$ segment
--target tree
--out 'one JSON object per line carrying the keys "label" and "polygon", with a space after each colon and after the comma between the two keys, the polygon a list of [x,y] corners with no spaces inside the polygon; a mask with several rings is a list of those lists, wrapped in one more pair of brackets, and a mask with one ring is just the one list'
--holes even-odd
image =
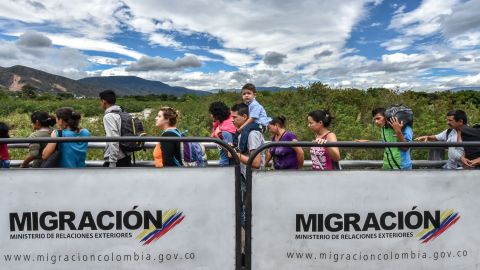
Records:
{"label": "tree", "polygon": [[37,97],[37,88],[29,84],[25,84],[27,85],[22,86],[21,92],[23,97],[27,98],[32,99]]}
{"label": "tree", "polygon": [[74,98],[74,94],[67,92],[60,92],[58,93],[57,94],[57,98],[61,100],[69,99],[73,99]]}

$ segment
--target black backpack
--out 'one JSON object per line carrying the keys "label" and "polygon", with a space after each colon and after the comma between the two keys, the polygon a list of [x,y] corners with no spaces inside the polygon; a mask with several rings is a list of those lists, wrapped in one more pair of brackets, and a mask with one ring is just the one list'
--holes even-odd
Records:
{"label": "black backpack", "polygon": [[402,105],[395,104],[386,109],[385,114],[386,119],[388,120],[393,117],[397,117],[399,121],[403,122],[405,126],[408,126],[413,127],[413,119],[414,121],[413,113],[412,109]]}
{"label": "black backpack", "polygon": [[[116,110],[111,112],[119,115],[121,119],[121,125],[120,136],[137,136],[141,137],[146,135],[143,124],[139,118],[133,116],[129,113],[122,110],[120,111]],[[129,153],[145,149],[144,142],[129,141],[129,142],[119,142],[120,149],[124,152],[129,152]]]}

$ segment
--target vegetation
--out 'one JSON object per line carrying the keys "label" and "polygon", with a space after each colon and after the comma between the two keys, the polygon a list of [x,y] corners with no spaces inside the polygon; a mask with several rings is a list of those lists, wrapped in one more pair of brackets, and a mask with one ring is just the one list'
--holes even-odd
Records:
{"label": "vegetation", "polygon": [[[316,109],[328,109],[335,116],[331,129],[336,133],[339,140],[348,141],[359,139],[379,140],[379,130],[372,124],[370,111],[375,107],[386,107],[392,104],[403,104],[412,108],[415,115],[414,132],[416,136],[438,133],[446,128],[446,111],[453,109],[461,109],[467,112],[470,123],[480,123],[480,91],[444,92],[431,93],[410,91],[401,92],[380,88],[372,88],[367,90],[349,89],[332,89],[320,83],[315,83],[307,87],[301,87],[296,91],[274,92],[258,92],[257,98],[271,116],[283,115],[287,117],[287,128],[297,134],[300,140],[311,141],[313,136],[306,123],[306,113]],[[54,113],[56,109],[65,106],[71,106],[83,114],[82,126],[89,129],[93,136],[104,136],[102,120],[102,112],[97,98],[75,99],[67,95],[29,95],[16,96],[4,91],[0,91],[0,120],[8,123],[11,127],[11,137],[26,137],[32,132],[29,117],[30,113],[36,110],[44,110]],[[149,107],[153,112],[143,121],[148,134],[153,136],[161,134],[154,125],[154,118],[160,107],[165,106],[173,107],[181,112],[179,129],[189,129],[189,136],[209,136],[211,123],[208,111],[209,104],[214,101],[224,101],[228,106],[241,101],[240,94],[220,91],[218,94],[202,97],[187,95],[177,98],[173,96],[134,96],[121,98],[116,102],[130,112],[140,112]],[[342,150],[342,159],[380,159],[382,150]],[[22,159],[27,152],[24,150],[12,150],[12,159]],[[101,150],[89,151],[88,159],[101,159]],[[426,159],[426,151],[414,150],[413,157],[419,159]],[[140,153],[140,159],[151,159],[151,152]],[[210,158],[217,158],[215,150],[208,154]]]}

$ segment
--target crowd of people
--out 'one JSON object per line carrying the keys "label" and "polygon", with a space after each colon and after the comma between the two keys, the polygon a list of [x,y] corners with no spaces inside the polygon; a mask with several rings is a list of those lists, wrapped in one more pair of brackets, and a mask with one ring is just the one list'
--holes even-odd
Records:
{"label": "crowd of people", "polygon": [[[265,134],[270,132],[272,142],[298,142],[297,136],[287,128],[287,119],[283,116],[269,117],[265,109],[256,98],[256,87],[249,83],[242,87],[241,94],[243,102],[230,107],[220,100],[209,105],[209,112],[213,122],[211,137],[220,139],[233,147],[241,163],[242,176],[245,176],[246,165],[251,153],[265,143]],[[480,140],[480,129],[468,126],[467,114],[461,110],[451,110],[446,115],[448,128],[436,135],[425,135],[414,139],[412,125],[403,121],[396,117],[386,117],[386,108],[374,108],[372,112],[372,119],[380,129],[381,141],[388,142],[435,141],[456,142]],[[74,168],[85,167],[88,142],[69,142],[67,143],[30,143],[28,154],[19,167],[51,167]],[[312,163],[312,170],[340,170],[340,149],[336,147],[323,147],[324,143],[337,141],[337,135],[329,128],[334,118],[328,110],[316,110],[308,113],[306,119],[308,127],[313,133],[312,138],[318,145],[309,149]],[[31,116],[32,133],[29,138],[52,137],[89,137],[91,132],[80,126],[81,115],[72,108],[65,107],[57,110],[55,116],[46,112],[36,111]],[[264,151],[253,160],[253,168],[261,169],[271,164],[274,169],[302,169],[304,165],[304,150],[300,147],[290,147],[276,146]],[[123,132],[125,123],[124,116],[129,114],[116,104],[117,97],[114,91],[106,90],[99,94],[100,106],[104,110],[103,123],[107,138],[124,136]],[[465,169],[480,168],[480,147],[449,147],[445,169]],[[182,143],[166,141],[157,144],[153,152],[154,167],[185,166],[182,150]],[[412,170],[410,147],[385,147],[383,159],[383,169]],[[104,167],[132,167],[132,154],[120,142],[107,142],[104,151]],[[159,128],[162,137],[178,137],[183,135],[177,128],[179,112],[169,107],[161,107],[155,119],[155,126]],[[7,144],[0,144],[0,168],[7,168],[11,165]],[[228,166],[233,164],[233,158],[227,150],[219,147],[220,166]],[[0,122],[0,138],[9,138],[9,129],[7,124]],[[362,143],[368,140],[355,140]]]}

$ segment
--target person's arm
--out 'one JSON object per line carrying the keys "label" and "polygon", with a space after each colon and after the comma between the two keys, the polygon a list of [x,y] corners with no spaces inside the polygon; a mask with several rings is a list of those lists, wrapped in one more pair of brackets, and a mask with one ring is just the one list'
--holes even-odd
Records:
{"label": "person's arm", "polygon": [[[326,149],[328,152],[330,156],[333,161],[338,162],[340,159],[340,151],[338,147],[327,147]],[[333,133],[329,133],[327,136],[327,141],[330,142],[337,142],[337,139],[335,134]]]}
{"label": "person's arm", "polygon": [[473,167],[480,166],[480,157],[478,158],[477,158],[473,160],[470,161],[470,166]]}
{"label": "person's arm", "polygon": [[[399,121],[397,117],[394,117],[389,121],[388,122],[393,129],[396,135],[398,143],[399,142],[407,142],[407,140],[404,135],[402,131],[404,125],[403,121]],[[408,147],[401,147],[400,149],[405,152],[406,151],[408,151]]]}
{"label": "person's arm", "polygon": [[[301,169],[303,168],[304,164],[304,151],[302,147],[293,147],[294,151],[296,152],[297,158],[298,168]],[[296,142],[297,141],[296,139],[292,140],[292,141]]]}
{"label": "person's arm", "polygon": [[462,167],[466,169],[470,169],[474,167],[471,164],[472,161],[466,158],[465,155],[461,155],[463,156],[460,158],[462,165]]}
{"label": "person's arm", "polygon": [[254,122],[255,120],[255,118],[251,117],[249,117],[245,123],[239,128],[238,127],[238,131],[240,131],[247,125]]}
{"label": "person's arm", "polygon": [[432,141],[437,141],[437,137],[434,135],[430,135],[426,136],[421,136],[414,139],[417,141],[425,141],[423,142]]}
{"label": "person's arm", "polygon": [[262,108],[261,107],[258,103],[259,102],[252,102],[252,103],[248,105],[249,113],[249,119],[237,130],[240,131],[247,125],[254,122],[260,118]]}
{"label": "person's arm", "polygon": [[270,160],[271,162],[272,157],[271,152],[269,150],[271,149],[268,149],[268,151],[266,151],[265,162],[265,166],[268,167],[269,165]]}
{"label": "person's arm", "polygon": [[[42,153],[42,158],[43,160],[47,160],[55,151],[57,143],[48,143],[44,149]],[[51,138],[55,138],[57,134],[57,132],[55,129],[51,134]]]}
{"label": "person's arm", "polygon": [[[255,158],[252,164],[252,168],[257,169],[259,169],[261,164],[261,154],[258,154]],[[250,157],[249,155],[243,154],[239,152],[237,152],[237,154],[239,158],[241,163],[246,164],[247,164]],[[254,151],[256,149],[254,149],[250,151],[250,153]]]}
{"label": "person's arm", "polygon": [[[326,147],[326,149],[328,152],[332,160],[337,162],[338,161],[340,160],[340,151],[338,147]],[[327,139],[318,138],[313,141],[319,144],[324,144],[328,142],[336,142],[337,140],[336,135],[333,133],[329,133],[326,138]]]}
{"label": "person's arm", "polygon": [[403,121],[399,121],[398,118],[394,117],[388,122],[393,129],[399,142],[406,142],[405,138],[402,132],[403,125],[404,127]]}
{"label": "person's arm", "polygon": [[30,163],[31,162],[36,159],[35,158],[35,157],[29,154],[29,155],[25,158],[20,166],[20,168],[27,168]]}
{"label": "person's arm", "polygon": [[222,137],[222,136],[219,135],[223,133],[222,132],[218,126],[212,133],[212,137],[219,139],[223,138]]}
{"label": "person's arm", "polygon": [[[121,136],[118,123],[116,116],[120,117],[119,115],[111,113],[107,113],[103,118],[104,127],[105,129],[106,137],[119,137]],[[108,142],[107,145],[108,163],[109,161],[110,166],[114,166],[118,160],[120,150],[120,146],[119,142]]]}

